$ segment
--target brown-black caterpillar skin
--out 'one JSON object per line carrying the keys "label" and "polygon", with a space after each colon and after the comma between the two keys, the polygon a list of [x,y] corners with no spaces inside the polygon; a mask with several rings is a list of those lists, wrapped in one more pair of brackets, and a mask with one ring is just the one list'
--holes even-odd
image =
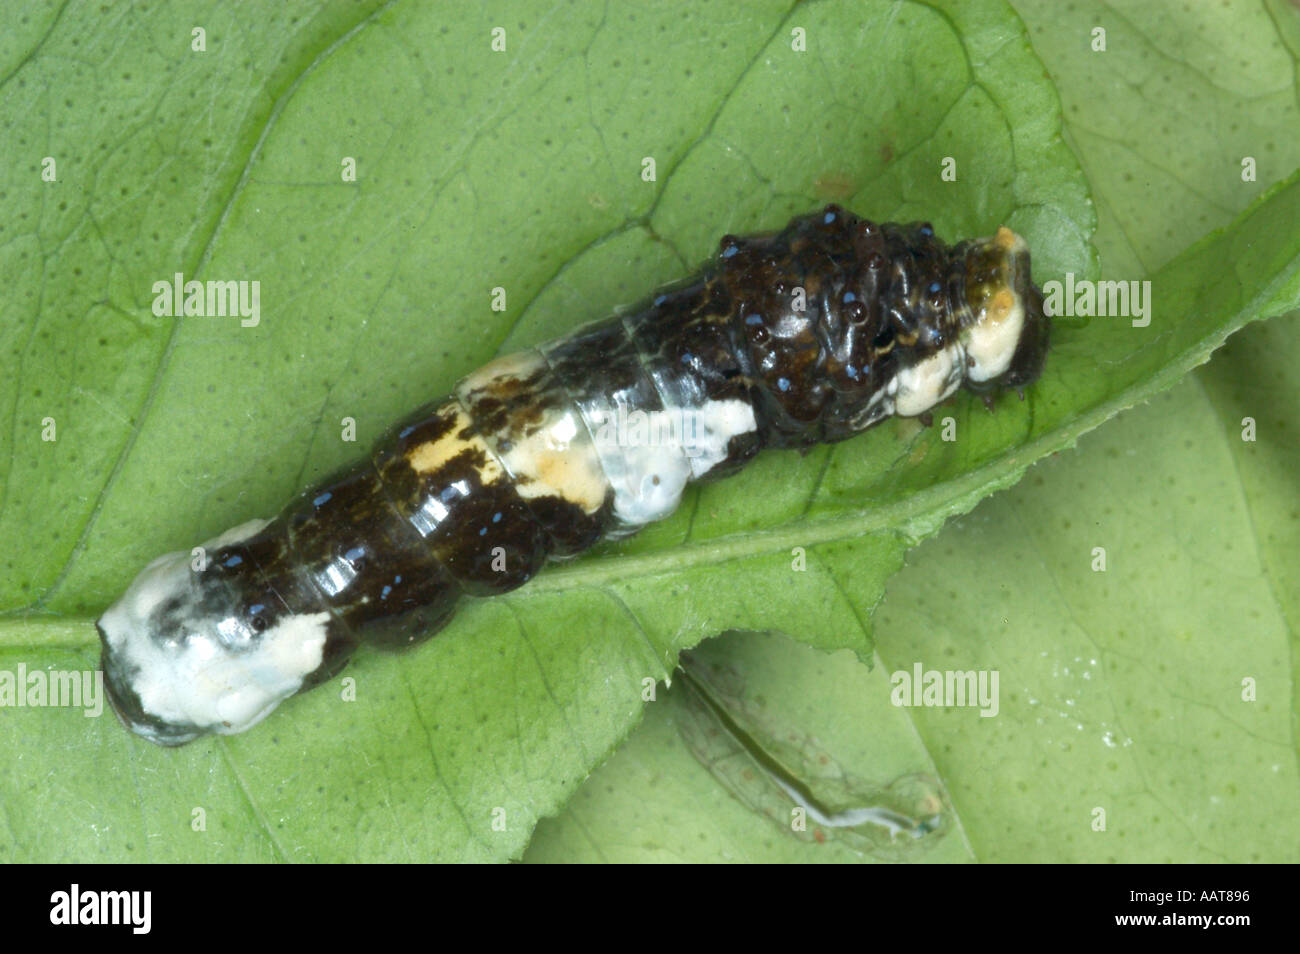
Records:
{"label": "brown-black caterpillar skin", "polygon": [[[927,224],[875,224],[831,205],[768,235],[722,238],[717,256],[700,274],[662,290],[626,314],[586,326],[567,338],[487,365],[380,438],[372,455],[298,496],[273,521],[248,523],[207,544],[207,565],[195,571],[186,552],[155,560],[99,622],[110,697],[131,728],[154,741],[175,746],[207,732],[239,732],[263,718],[282,698],[334,676],[360,643],[397,648],[429,638],[448,621],[461,594],[488,596],[513,590],[535,575],[549,558],[567,557],[672,513],[687,481],[734,474],[764,448],[793,448],[846,439],[893,414],[922,414],[962,385],[977,391],[1024,386],[1038,377],[1047,351],[1048,325],[1023,241],[1005,228],[991,238],[946,247]],[[627,412],[640,412],[654,434],[677,430],[666,446],[625,440]]]}

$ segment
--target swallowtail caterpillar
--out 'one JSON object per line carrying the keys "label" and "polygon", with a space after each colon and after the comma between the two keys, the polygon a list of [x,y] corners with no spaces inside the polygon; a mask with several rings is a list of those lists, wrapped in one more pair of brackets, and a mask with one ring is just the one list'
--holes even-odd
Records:
{"label": "swallowtail caterpillar", "polygon": [[[734,474],[765,448],[805,448],[850,437],[889,417],[923,415],[962,387],[980,393],[1025,386],[1039,377],[1050,333],[1025,241],[1004,226],[991,237],[945,246],[928,224],[875,224],[833,205],[793,220],[780,232],[722,239],[717,255],[699,274],[659,291],[627,313],[582,327],[563,339],[491,362],[381,437],[371,455],[298,496],[274,519],[250,521],[203,545],[210,559],[196,571],[187,550],[151,562],[97,622],[110,698],[129,728],[158,744],[179,745],[206,733],[240,733],[264,719],[283,699],[335,676],[360,644],[398,648],[429,638],[448,621],[462,592],[485,597],[522,586],[551,558],[573,557],[602,539],[624,536],[675,511],[687,482]],[[617,421],[633,411],[644,413],[645,433],[676,438],[619,443]]]}

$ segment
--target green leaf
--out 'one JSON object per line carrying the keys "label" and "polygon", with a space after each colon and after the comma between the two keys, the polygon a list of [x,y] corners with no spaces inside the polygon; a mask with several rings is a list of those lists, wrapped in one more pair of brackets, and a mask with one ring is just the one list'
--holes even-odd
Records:
{"label": "green leaf", "polygon": [[[1087,459],[1048,463],[1006,498],[994,497],[911,556],[879,617],[882,653],[893,666],[921,658],[943,667],[1013,666],[1026,688],[1007,710],[1009,726],[972,723],[962,711],[920,715],[916,728],[935,758],[912,761],[947,781],[978,857],[995,860],[1294,860],[1295,826],[1258,825],[1274,804],[1295,802],[1300,695],[1295,692],[1300,609],[1300,515],[1295,510],[1296,421],[1300,407],[1296,317],[1248,327],[1175,392],[1081,444]],[[1285,2],[1178,5],[1016,1],[1065,104],[1066,137],[1084,162],[1098,203],[1103,276],[1130,281],[1170,259],[1192,235],[1228,219],[1298,164],[1296,53],[1300,18]],[[629,814],[612,795],[637,777],[632,763],[691,778],[700,768],[672,734],[647,742],[664,713],[656,707],[618,756],[594,775],[557,822],[540,828],[529,858],[586,857],[591,843],[570,838],[573,816],[592,833]],[[657,807],[672,820],[639,829],[637,847],[611,838],[604,857],[631,858],[646,844],[702,861],[732,856],[736,839],[721,836],[732,825],[756,825],[743,836],[756,845],[771,829],[732,799],[708,804],[705,814],[689,820],[691,802]],[[1097,600],[1082,530],[1086,527],[1127,563],[1108,572],[1106,599]],[[1213,676],[1225,670],[1267,686],[1255,704],[1243,704],[1240,685]],[[1110,813],[1110,834],[1093,833],[1091,811],[1101,805]],[[1244,156],[1257,156],[1257,182],[1242,181]],[[806,716],[824,723],[838,717],[839,703]],[[1091,30],[1106,29],[1106,52],[1090,49]],[[1214,568],[1193,593],[1187,584],[1204,563]],[[1070,665],[1083,648],[1100,666]],[[1106,652],[1080,645],[1084,627]],[[765,844],[753,860],[786,856]],[[1257,424],[1257,441],[1241,439],[1248,420]],[[1135,572],[1130,557],[1159,550]],[[1225,604],[1237,610],[1238,623],[1223,624]],[[901,731],[895,748],[908,753],[911,743]],[[853,766],[870,773],[880,756]],[[674,832],[702,830],[688,843]]]}
{"label": "green leaf", "polygon": [[[1064,100],[1066,135],[1080,156],[1099,201],[1099,231],[1095,241],[1109,274],[1139,273],[1143,265],[1160,264],[1180,248],[1184,236],[1227,221],[1267,186],[1287,176],[1300,162],[1300,12],[1285,0],[1247,0],[1163,9],[1138,4],[1121,12],[1114,4],[1085,0],[1066,7],[1040,0],[1015,0]],[[1300,643],[1300,574],[1296,574],[1293,526],[1295,416],[1300,400],[1294,321],[1255,326],[1234,337],[1212,363],[1196,373],[1229,432],[1241,429],[1243,414],[1261,421],[1259,439],[1234,456],[1241,491],[1252,514],[1252,526],[1239,545],[1257,550],[1275,599],[1288,621],[1293,641]],[[1081,49],[1075,38],[1101,24],[1107,25],[1111,44],[1105,57]],[[1253,160],[1253,181],[1246,174],[1247,160]],[[1300,693],[1292,704],[1300,713]]]}
{"label": "green leaf", "polygon": [[[274,508],[302,485],[358,451],[338,439],[342,417],[355,418],[362,442],[501,348],[530,343],[607,312],[704,257],[722,232],[768,227],[829,197],[879,218],[927,218],[953,239],[1007,223],[1030,238],[1038,275],[1090,271],[1092,215],[1077,167],[1059,139],[1056,99],[1014,18],[996,2],[905,7],[844,3],[752,8],[746,23],[707,7],[597,12],[514,5],[454,20],[416,4],[278,15],[248,25],[230,11],[189,14],[181,3],[145,22],[79,5],[48,13],[0,53],[0,117],[12,155],[1,192],[15,210],[0,232],[4,319],[12,450],[2,456],[3,666],[90,668],[97,657],[89,621],[150,557]],[[553,812],[639,718],[643,680],[662,678],[680,649],[726,628],[787,629],[814,646],[871,651],[864,618],[908,544],[1020,475],[1026,465],[1196,364],[1233,326],[1294,299],[1295,249],[1261,242],[1240,281],[1207,287],[1206,261],[1246,235],[1239,228],[1172,275],[1169,320],[1143,337],[1102,322],[1062,335],[1049,376],[1024,405],[1006,401],[994,417],[958,401],[959,445],[902,424],[804,458],[771,454],[740,477],[692,496],[679,516],[625,545],[548,573],[511,597],[469,606],[438,640],[401,658],[364,654],[352,669],[358,701],[341,702],[337,685],[298,698],[252,734],[165,752],[70,710],[5,710],[3,851],[9,859],[498,858],[518,856],[537,817]],[[262,280],[263,317],[256,329],[223,319],[154,319],[149,308],[153,281],[185,277]],[[1297,211],[1294,185],[1257,210],[1246,228]],[[40,182],[38,154],[59,157],[60,181]],[[805,547],[810,569],[791,586],[791,548]],[[209,52],[190,52],[191,29],[204,20]],[[941,157],[957,158],[958,182],[938,182]],[[491,52],[488,31],[504,24],[507,53]],[[507,313],[489,310],[495,286],[508,288]],[[340,162],[357,158],[358,182],[341,182]],[[790,49],[796,25],[812,40],[807,54]],[[39,439],[44,417],[56,419],[59,441]],[[641,179],[645,156],[656,158],[657,180]]]}
{"label": "green leaf", "polygon": [[[1182,251],[1191,239],[1228,223],[1266,188],[1290,176],[1300,165],[1300,75],[1300,15],[1288,0],[1237,0],[1192,4],[1079,0],[1063,5],[1053,0],[1012,0],[1028,24],[1033,45],[1049,71],[1063,103],[1066,138],[1084,166],[1098,209],[1099,227],[1095,242],[1108,274],[1135,278],[1155,270]],[[1094,51],[1097,29],[1105,30],[1105,51]],[[1254,160],[1247,178],[1245,160]]]}
{"label": "green leaf", "polygon": [[[958,654],[963,666],[1000,668],[1005,695],[1002,716],[988,728],[926,710],[916,712],[917,727],[936,760],[979,858],[1001,861],[1298,861],[1300,826],[1292,813],[1275,814],[1270,806],[1293,804],[1300,782],[1292,724],[1294,692],[1287,613],[1272,592],[1257,549],[1260,538],[1234,458],[1251,454],[1236,424],[1224,428],[1198,381],[1191,380],[1083,442],[1077,456],[1046,462],[1010,496],[994,498],[972,516],[969,525],[917,551],[913,572],[897,576],[878,615],[879,651],[892,667],[912,659],[941,660]],[[1092,548],[1106,548],[1107,570],[1092,573]],[[1096,834],[1090,827],[1096,806],[1107,812],[1107,830]],[[1295,512],[1278,527],[1294,536]],[[943,580],[943,600],[932,599],[935,579]]]}
{"label": "green leaf", "polygon": [[[1300,783],[1292,726],[1294,604],[1280,601],[1262,567],[1257,547],[1288,545],[1293,580],[1300,521],[1293,490],[1288,499],[1254,493],[1240,482],[1238,463],[1270,445],[1242,443],[1238,408],[1223,414],[1194,377],[1040,464],[1017,488],[991,498],[909,555],[908,567],[889,582],[888,596],[876,613],[877,664],[870,672],[847,653],[827,655],[773,643],[769,637],[735,636],[714,650],[723,663],[751,672],[768,708],[820,737],[850,772],[882,779],[920,771],[941,779],[953,806],[953,833],[929,854],[904,852],[899,860],[996,862],[1294,862],[1300,859],[1300,825],[1293,815],[1273,808],[1293,803]],[[559,818],[542,822],[526,857],[529,861],[872,861],[836,841],[810,845],[791,836],[787,799],[785,824],[777,824],[732,797],[678,738],[680,711],[667,700],[652,704],[642,726],[584,785]],[[888,677],[896,671],[926,670],[998,671],[1000,704],[996,718],[981,718],[976,708],[893,708]],[[1275,521],[1260,524],[1258,500],[1289,499],[1289,513],[1268,513]],[[1242,680],[1252,678],[1258,687],[1255,701],[1244,701]],[[1105,572],[1094,572],[1094,547],[1105,547]],[[1273,327],[1294,342],[1294,318]],[[1105,810],[1106,831],[1093,831],[1096,809]],[[1261,428],[1280,422],[1273,412],[1261,417]]]}
{"label": "green leaf", "polygon": [[[1098,247],[1108,273],[1118,274],[1163,262],[1180,248],[1184,236],[1227,221],[1267,186],[1289,175],[1300,163],[1300,10],[1285,0],[1244,0],[1155,10],[1142,4],[1120,12],[1114,4],[1087,0],[1068,6],[1037,0],[1016,0],[1065,103],[1066,134],[1085,166],[1099,201]],[[1196,376],[1230,433],[1240,430],[1246,415],[1259,422],[1257,441],[1234,446],[1237,482],[1253,517],[1237,545],[1257,552],[1275,602],[1288,623],[1293,645],[1300,646],[1300,573],[1296,573],[1294,520],[1295,410],[1300,407],[1300,377],[1296,372],[1296,322],[1255,325],[1238,335]],[[1119,43],[1106,58],[1081,49],[1071,38],[1104,22]],[[1300,694],[1292,691],[1292,705],[1300,738]]]}

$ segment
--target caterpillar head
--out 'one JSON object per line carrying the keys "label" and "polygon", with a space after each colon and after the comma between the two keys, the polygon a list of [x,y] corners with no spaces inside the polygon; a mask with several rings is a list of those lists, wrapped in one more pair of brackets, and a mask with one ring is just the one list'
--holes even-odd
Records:
{"label": "caterpillar head", "polygon": [[880,365],[890,375],[874,412],[876,418],[890,411],[903,417],[926,414],[962,387],[983,395],[999,389],[1022,388],[1040,376],[1048,349],[1049,327],[1040,290],[1032,283],[1029,249],[1023,239],[1004,226],[991,237],[961,243],[948,251],[941,246],[928,223],[885,227],[893,262],[890,286],[882,293],[895,301],[881,327],[883,341],[893,365]]}
{"label": "caterpillar head", "polygon": [[1032,282],[1029,250],[1024,240],[1005,226],[992,237],[969,243],[965,256],[965,303],[969,311],[964,318],[961,340],[965,356],[964,382],[967,388],[978,393],[1025,387],[1040,376],[1048,352],[1050,322],[1044,311],[1042,293]]}

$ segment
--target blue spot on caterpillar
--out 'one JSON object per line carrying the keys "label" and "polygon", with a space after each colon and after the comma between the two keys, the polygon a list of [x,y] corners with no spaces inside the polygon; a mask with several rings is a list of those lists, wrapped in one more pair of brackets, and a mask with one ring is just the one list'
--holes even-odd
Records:
{"label": "blue spot on caterpillar", "polygon": [[[1038,378],[1047,352],[1049,328],[1024,241],[1004,227],[991,237],[946,246],[927,224],[877,224],[832,205],[771,234],[722,238],[716,258],[697,275],[656,293],[639,307],[532,350],[495,360],[379,439],[371,455],[304,492],[273,519],[250,521],[203,545],[212,558],[193,570],[188,552],[165,555],[149,564],[97,622],[110,698],[128,727],[156,743],[175,746],[207,733],[236,733],[255,725],[285,698],[336,675],[359,645],[400,648],[430,637],[448,621],[461,594],[488,596],[520,587],[552,557],[567,557],[673,513],[688,482],[734,474],[764,448],[800,448],[848,438],[893,415],[922,415],[962,387],[980,393],[1024,386]],[[628,427],[628,410],[640,412],[640,427]]]}

